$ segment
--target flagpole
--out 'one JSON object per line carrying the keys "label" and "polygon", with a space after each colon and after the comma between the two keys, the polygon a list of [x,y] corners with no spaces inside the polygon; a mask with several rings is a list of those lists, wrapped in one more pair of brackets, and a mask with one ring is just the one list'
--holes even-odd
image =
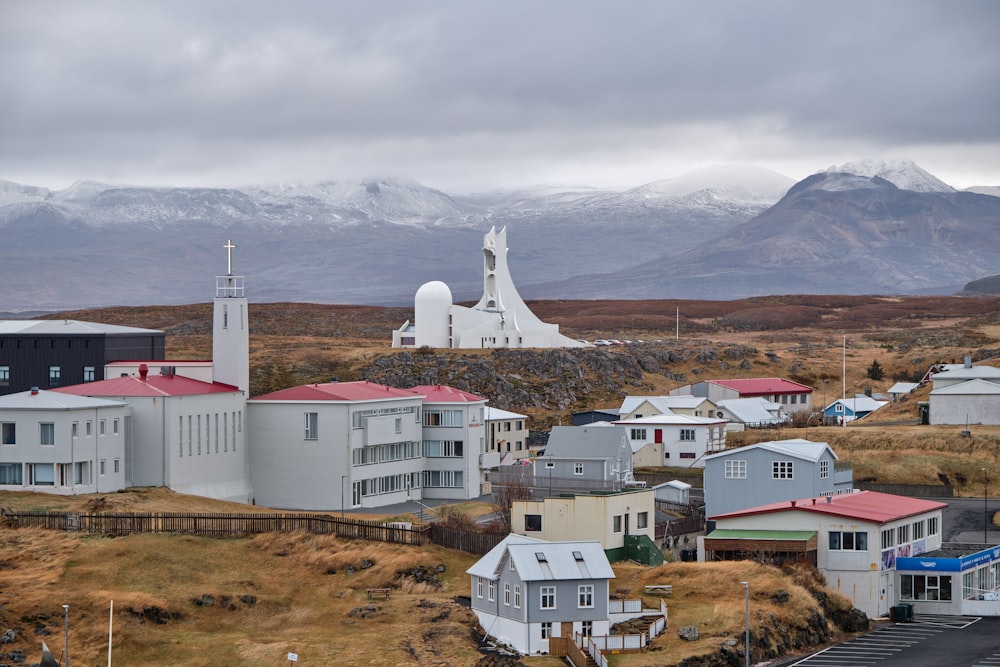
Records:
{"label": "flagpole", "polygon": [[113,600],[110,601],[109,624],[109,630],[108,653],[108,667],[111,667],[112,642],[113,620]]}

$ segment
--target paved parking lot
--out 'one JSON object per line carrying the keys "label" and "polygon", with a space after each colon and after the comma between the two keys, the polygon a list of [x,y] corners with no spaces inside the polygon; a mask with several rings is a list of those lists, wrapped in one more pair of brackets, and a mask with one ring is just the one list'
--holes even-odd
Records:
{"label": "paved parking lot", "polygon": [[783,663],[787,667],[1000,667],[1000,619],[994,618],[918,615],[913,622],[892,624],[801,659]]}

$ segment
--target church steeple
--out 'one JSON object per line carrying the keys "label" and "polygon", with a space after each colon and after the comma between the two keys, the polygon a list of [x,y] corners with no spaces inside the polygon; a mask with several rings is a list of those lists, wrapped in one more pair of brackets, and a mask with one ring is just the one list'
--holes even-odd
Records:
{"label": "church steeple", "polygon": [[216,276],[216,293],[214,303],[213,334],[213,380],[238,387],[242,391],[247,392],[249,388],[249,338],[247,320],[247,302],[244,291],[245,276],[233,275],[233,251],[237,246],[229,239],[223,247],[227,250],[227,274],[223,276]]}

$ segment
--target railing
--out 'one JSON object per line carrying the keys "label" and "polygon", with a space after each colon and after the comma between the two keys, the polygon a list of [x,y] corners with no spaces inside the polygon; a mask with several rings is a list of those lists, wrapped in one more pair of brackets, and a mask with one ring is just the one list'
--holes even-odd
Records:
{"label": "railing", "polygon": [[611,599],[608,603],[608,610],[609,614],[615,614],[641,612],[643,608],[641,599],[633,599],[621,600]]}
{"label": "railing", "polygon": [[176,513],[154,512],[101,513],[17,512],[0,509],[6,524],[12,528],[31,527],[105,535],[123,535],[147,533],[165,533],[190,534],[211,537],[240,537],[258,533],[303,531],[316,534],[332,534],[338,537],[405,544],[422,545],[427,541],[425,528],[407,528],[371,520],[352,519],[320,514],[256,513]]}

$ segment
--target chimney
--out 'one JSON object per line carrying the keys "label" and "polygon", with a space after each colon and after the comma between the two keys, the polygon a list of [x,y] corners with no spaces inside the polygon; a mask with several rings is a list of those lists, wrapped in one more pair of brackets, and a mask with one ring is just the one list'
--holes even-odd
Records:
{"label": "chimney", "polygon": [[971,355],[965,355],[964,360],[964,367],[967,368],[972,368],[972,359]]}
{"label": "chimney", "polygon": [[826,501],[828,504],[832,504],[832,496],[828,495],[827,497],[826,495]]}
{"label": "chimney", "polygon": [[812,504],[815,505],[816,503],[816,498],[812,498]]}
{"label": "chimney", "polygon": [[790,503],[791,503],[791,507],[794,508],[796,507],[796,500],[791,500]]}
{"label": "chimney", "polygon": [[31,387],[31,395],[38,395],[39,391],[39,388],[37,387]]}
{"label": "chimney", "polygon": [[140,364],[138,369],[140,378],[144,383],[147,379],[148,371],[148,366],[144,363]]}

